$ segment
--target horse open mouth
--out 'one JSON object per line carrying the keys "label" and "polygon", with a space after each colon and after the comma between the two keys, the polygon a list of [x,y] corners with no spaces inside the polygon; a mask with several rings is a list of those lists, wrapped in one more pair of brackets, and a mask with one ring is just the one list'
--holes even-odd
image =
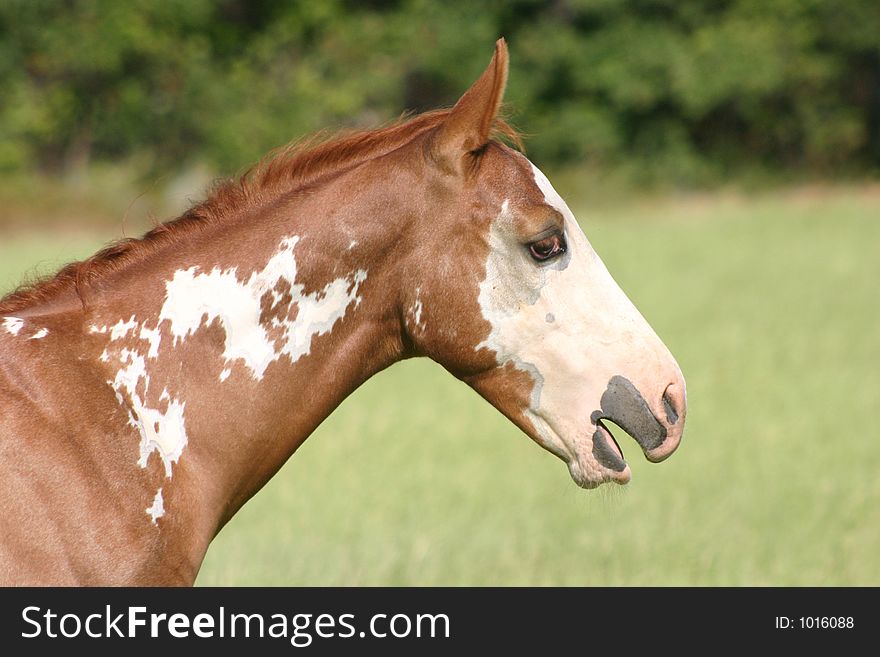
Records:
{"label": "horse open mouth", "polygon": [[622,450],[614,436],[602,420],[596,420],[596,430],[593,435],[593,445],[592,450],[594,456],[600,464],[616,472],[621,472],[626,468],[626,464]]}

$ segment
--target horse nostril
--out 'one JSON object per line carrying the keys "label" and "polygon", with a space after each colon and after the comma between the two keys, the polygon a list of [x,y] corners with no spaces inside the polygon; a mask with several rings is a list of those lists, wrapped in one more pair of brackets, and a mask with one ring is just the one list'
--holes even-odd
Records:
{"label": "horse nostril", "polygon": [[665,412],[670,426],[675,425],[679,420],[680,416],[684,409],[684,401],[681,386],[674,384],[669,384],[664,392],[662,400]]}

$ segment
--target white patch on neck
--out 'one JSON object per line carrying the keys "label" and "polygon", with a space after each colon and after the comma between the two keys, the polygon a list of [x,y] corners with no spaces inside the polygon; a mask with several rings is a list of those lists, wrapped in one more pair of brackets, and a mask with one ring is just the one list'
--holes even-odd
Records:
{"label": "white patch on neck", "polygon": [[[166,477],[172,477],[172,465],[178,461],[188,441],[185,426],[185,403],[171,397],[166,389],[160,394],[160,402],[164,402],[165,410],[148,407],[144,401],[149,389],[150,381],[144,357],[137,352],[122,348],[119,361],[127,365],[119,370],[113,380],[108,382],[115,391],[121,404],[128,406],[134,415],[128,422],[140,433],[140,457],[137,464],[142,468],[146,468],[150,454],[154,451],[158,453],[164,465]],[[143,380],[143,397],[138,390]],[[128,397],[127,404],[125,397],[126,393]]]}
{"label": "white patch on neck", "polygon": [[185,403],[171,397],[164,388],[159,400],[167,401],[167,407],[164,412],[157,409],[142,407],[139,413],[143,429],[140,447],[140,458],[138,463],[142,468],[146,468],[149,455],[154,451],[158,453],[162,460],[165,468],[166,477],[170,478],[172,474],[172,464],[177,463],[188,441],[185,425]]}
{"label": "white patch on neck", "polygon": [[152,505],[146,509],[146,513],[150,516],[152,524],[157,525],[157,519],[163,517],[165,513],[163,496],[162,495],[162,488],[160,487],[155,495]]}
{"label": "white patch on neck", "polygon": [[116,324],[110,328],[110,340],[113,341],[121,339],[125,337],[136,328],[138,324],[134,315],[133,314],[127,322],[121,320]]}
{"label": "white patch on neck", "polygon": [[424,308],[423,302],[420,297],[420,287],[416,287],[416,298],[410,310],[410,312],[416,328],[423,331],[426,327],[425,323],[422,320],[422,315]]}
{"label": "white patch on neck", "polygon": [[[279,249],[262,270],[252,273],[246,282],[239,281],[236,267],[224,270],[215,267],[209,273],[198,273],[196,267],[176,271],[172,279],[166,283],[166,296],[159,318],[159,324],[168,319],[175,344],[185,340],[203,326],[218,319],[225,332],[224,362],[240,360],[250,369],[253,377],[261,381],[267,367],[285,355],[293,362],[310,352],[312,337],[329,333],[337,320],[342,318],[353,301],[359,303],[358,288],[367,277],[366,271],[358,270],[346,277],[334,279],[318,292],[304,294],[304,285],[296,282],[297,266],[293,250],[300,238],[295,236],[281,240]],[[290,286],[291,306],[297,308],[295,320],[273,317],[269,323],[270,327],[282,329],[279,343],[270,339],[265,326],[260,322],[262,297],[267,293],[274,293],[274,289],[282,280]]]}
{"label": "white patch on neck", "polygon": [[34,340],[38,340],[43,338],[47,336],[49,332],[47,328],[41,328],[31,336],[27,339]]}
{"label": "white patch on neck", "polygon": [[140,339],[145,340],[149,342],[148,358],[157,358],[161,341],[161,334],[158,328],[150,329],[145,326],[141,327],[139,335]]}
{"label": "white patch on neck", "polygon": [[17,336],[24,324],[24,320],[20,318],[16,317],[4,317],[3,322],[3,326],[7,332],[15,336]]}
{"label": "white patch on neck", "polygon": [[[152,329],[134,316],[110,326],[90,325],[88,333],[105,335],[109,338],[99,358],[104,363],[115,362],[120,367],[109,382],[119,403],[129,414],[129,423],[140,435],[138,466],[146,468],[151,455],[156,452],[162,461],[166,478],[170,478],[188,442],[185,418],[186,402],[172,397],[167,388],[162,390],[157,403],[149,404],[150,376],[147,369],[148,360],[158,358],[163,341],[163,332],[169,331],[176,345],[217,319],[225,332],[224,366],[218,378],[223,383],[232,375],[232,361],[241,360],[249,368],[254,378],[261,379],[268,365],[286,355],[293,363],[310,352],[312,337],[330,332],[352,303],[359,305],[358,290],[367,277],[367,271],[359,270],[330,282],[320,291],[304,294],[305,285],[296,283],[297,266],[293,251],[300,238],[292,237],[281,240],[279,249],[260,271],[255,272],[244,282],[238,281],[236,268],[199,273],[196,267],[176,271],[166,285],[165,301]],[[268,294],[273,306],[283,303],[288,294],[291,299],[275,317],[261,323],[263,299]],[[161,487],[151,506],[146,511],[154,524],[165,512]],[[8,331],[17,333],[24,321],[8,317],[4,323]],[[134,341],[141,341],[140,350],[130,348]],[[110,344],[122,340],[121,346]]]}

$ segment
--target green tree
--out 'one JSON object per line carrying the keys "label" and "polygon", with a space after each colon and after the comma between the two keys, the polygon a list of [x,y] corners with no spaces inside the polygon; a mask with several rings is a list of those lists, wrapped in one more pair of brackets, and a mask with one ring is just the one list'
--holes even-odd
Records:
{"label": "green tree", "polygon": [[608,167],[631,166],[649,175],[699,182],[751,165],[823,173],[876,170],[880,165],[880,4],[873,0],[530,0],[438,3],[427,0],[276,2],[269,0],[69,0],[0,0],[0,169],[65,170],[95,159],[114,160],[136,156],[149,168],[174,167],[199,159],[227,172],[243,167],[271,148],[320,128],[373,125],[395,117],[402,108],[417,110],[452,103],[485,64],[495,37],[506,35],[512,48],[512,70],[508,101],[516,110],[513,120],[527,129],[529,152],[543,163],[591,162]]}

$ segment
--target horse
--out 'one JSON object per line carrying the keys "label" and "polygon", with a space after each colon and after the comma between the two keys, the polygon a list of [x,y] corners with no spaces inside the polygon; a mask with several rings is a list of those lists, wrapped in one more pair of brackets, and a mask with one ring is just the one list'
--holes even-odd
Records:
{"label": "horse", "polygon": [[524,156],[517,134],[499,114],[508,74],[507,44],[500,38],[487,68],[451,109],[432,110],[373,130],[349,132],[289,147],[214,188],[206,200],[137,239],[123,240],[42,280],[23,286],[0,301],[0,582],[7,585],[192,585],[212,539],[237,511],[266,483],[333,409],[372,375],[404,358],[429,357],[475,390],[539,445],[562,459],[576,485],[589,489],[607,482],[626,484],[632,475],[608,423],[630,433],[650,461],[662,461],[679,446],[686,415],[685,379],[668,349],[610,276],[569,209],[543,173]]}

